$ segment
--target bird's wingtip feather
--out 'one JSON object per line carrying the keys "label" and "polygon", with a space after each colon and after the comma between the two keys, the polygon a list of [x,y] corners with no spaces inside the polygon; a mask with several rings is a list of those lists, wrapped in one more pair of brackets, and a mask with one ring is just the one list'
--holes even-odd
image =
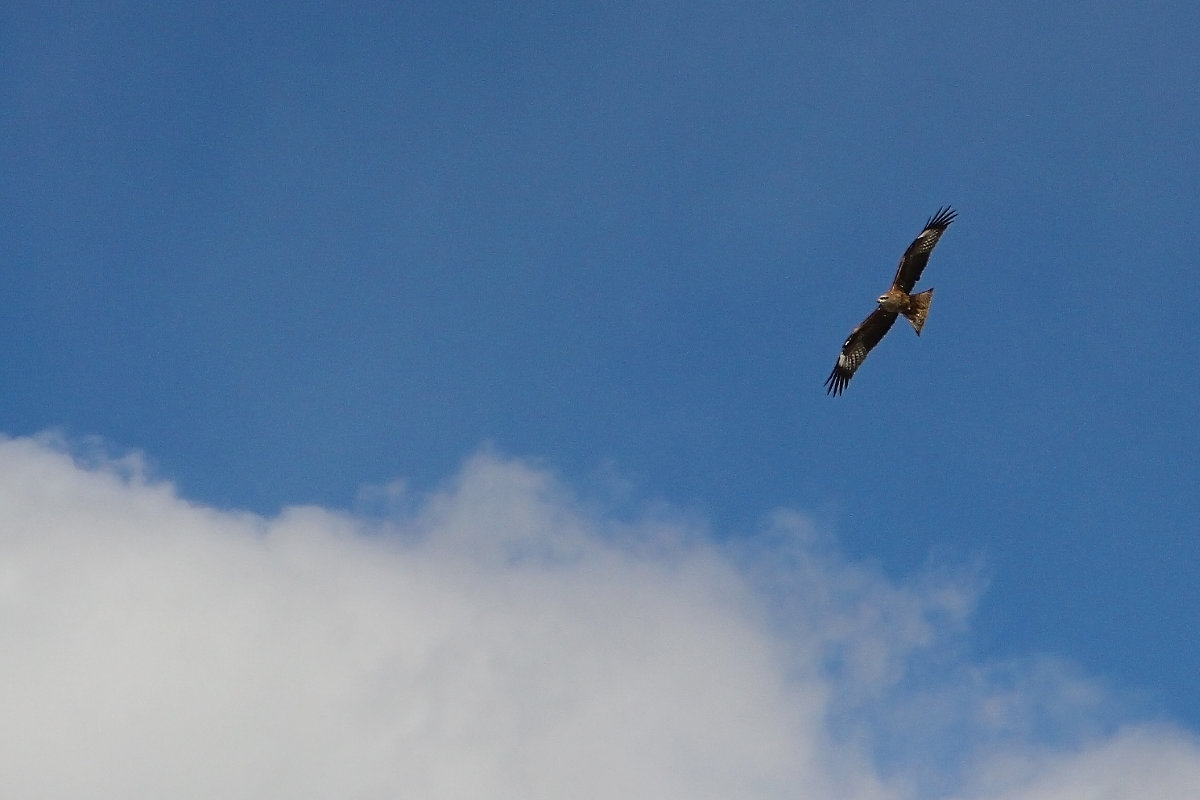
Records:
{"label": "bird's wingtip feather", "polygon": [[954,221],[957,216],[957,212],[950,205],[939,207],[934,216],[930,217],[926,224],[926,228],[943,228],[947,227]]}
{"label": "bird's wingtip feather", "polygon": [[848,382],[848,377],[841,374],[836,366],[826,380],[824,384],[827,388],[827,395],[836,396],[840,396]]}

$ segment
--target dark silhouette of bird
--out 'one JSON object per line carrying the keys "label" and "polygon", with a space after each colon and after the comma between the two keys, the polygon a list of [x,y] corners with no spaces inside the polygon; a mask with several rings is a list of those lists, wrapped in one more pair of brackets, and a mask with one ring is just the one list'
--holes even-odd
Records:
{"label": "dark silhouette of bird", "polygon": [[899,314],[908,319],[919,337],[927,317],[933,294],[932,288],[917,294],[911,294],[925,267],[932,251],[942,235],[957,216],[957,212],[947,206],[939,209],[909,246],[900,260],[891,288],[878,298],[877,306],[858,327],[854,329],[844,343],[837,361],[825,384],[828,394],[836,396],[842,393],[855,372],[865,360],[868,354],[891,328]]}

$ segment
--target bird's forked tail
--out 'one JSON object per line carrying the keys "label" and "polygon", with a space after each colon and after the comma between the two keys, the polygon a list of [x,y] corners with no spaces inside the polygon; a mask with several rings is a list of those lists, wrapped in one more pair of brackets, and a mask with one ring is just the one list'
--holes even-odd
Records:
{"label": "bird's forked tail", "polygon": [[903,312],[904,316],[909,320],[918,336],[919,336],[925,323],[932,300],[933,288],[917,294],[911,295],[908,309]]}

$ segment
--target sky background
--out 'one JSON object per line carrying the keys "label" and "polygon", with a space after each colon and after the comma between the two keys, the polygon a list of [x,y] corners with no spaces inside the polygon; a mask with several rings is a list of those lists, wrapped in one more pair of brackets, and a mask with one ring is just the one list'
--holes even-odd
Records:
{"label": "sky background", "polygon": [[[652,690],[678,678],[676,657],[751,631],[762,648],[728,669],[770,679],[777,694],[734,698],[692,721],[774,719],[755,735],[827,763],[818,741],[855,742],[863,763],[828,767],[832,797],[1013,796],[961,766],[1028,756],[1030,782],[1101,774],[1086,759],[1146,750],[1197,768],[1200,649],[1200,343],[1193,329],[1200,202],[1199,8],[1190,3],[837,3],[11,3],[0,8],[0,297],[0,432],[6,433],[7,599],[32,665],[100,647],[78,632],[105,579],[151,567],[194,581],[197,598],[242,586],[227,615],[283,630],[270,659],[223,641],[239,676],[340,640],[334,623],[301,630],[288,622],[349,604],[376,622],[366,640],[405,630],[415,602],[481,609],[505,597],[487,631],[523,632],[531,607],[587,596],[527,641],[571,656],[578,675],[630,633],[605,616],[666,572],[650,604],[683,639],[627,697],[656,696],[666,728],[690,701]],[[938,289],[922,338],[898,324],[838,399],[821,386],[847,333],[867,314],[924,221],[944,203],[960,211],[918,285]],[[457,553],[494,541],[542,554],[545,581],[524,592],[507,557],[487,561],[476,592],[454,558],[423,554],[438,541]],[[299,506],[308,508],[331,575],[290,570],[268,532],[287,529]],[[162,617],[144,629],[119,622],[144,603],[122,595],[104,618],[124,642],[199,612],[155,582]],[[769,751],[778,784],[730,769],[721,796],[780,796],[800,767]],[[523,682],[487,681],[480,703],[520,732]],[[186,649],[108,652],[112,675],[144,656],[136,673],[152,684]],[[510,666],[465,610],[452,647]],[[146,718],[185,702],[214,706],[193,684],[164,683]],[[976,712],[1001,695],[1036,710],[992,728]],[[333,687],[363,661],[395,659],[383,644],[318,675]],[[95,709],[98,730],[138,683],[116,684]],[[709,645],[684,637],[688,625],[707,630],[684,599],[718,619]],[[443,575],[451,588],[395,594],[414,575]],[[910,599],[912,623],[889,633],[895,597]],[[181,536],[202,560],[152,556]],[[423,796],[459,796],[449,777],[430,775]],[[338,576],[373,570],[366,601]],[[511,796],[542,796],[515,774]],[[251,681],[242,695],[285,703]],[[1051,767],[1037,748],[1078,757]],[[630,778],[625,793],[669,785]],[[791,702],[803,723],[772,717]],[[304,599],[308,577],[329,590]],[[906,736],[915,713],[928,732]]]}

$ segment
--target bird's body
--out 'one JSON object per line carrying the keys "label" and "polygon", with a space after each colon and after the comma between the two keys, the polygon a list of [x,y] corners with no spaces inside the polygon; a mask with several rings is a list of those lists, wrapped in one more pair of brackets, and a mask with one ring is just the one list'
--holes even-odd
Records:
{"label": "bird's body", "polygon": [[840,395],[857,369],[870,351],[890,329],[899,314],[905,316],[919,336],[924,325],[932,299],[933,288],[916,294],[911,293],[940,237],[957,216],[949,206],[942,208],[928,220],[924,229],[910,245],[901,259],[891,288],[877,299],[877,307],[850,335],[844,343],[835,367],[825,382],[829,394]]}
{"label": "bird's body", "polygon": [[904,315],[910,322],[919,336],[932,301],[933,289],[917,294],[908,294],[893,288],[879,298],[878,303],[879,309],[888,313]]}

